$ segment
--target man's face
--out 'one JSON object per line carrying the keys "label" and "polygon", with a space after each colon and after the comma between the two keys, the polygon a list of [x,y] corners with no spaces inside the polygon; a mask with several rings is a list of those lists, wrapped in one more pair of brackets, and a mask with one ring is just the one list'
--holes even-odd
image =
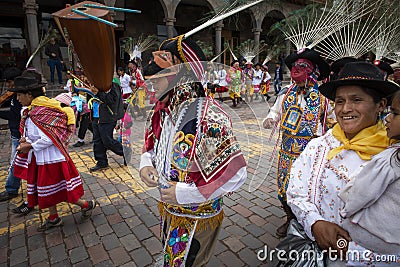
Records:
{"label": "man's face", "polygon": [[135,64],[131,63],[129,63],[128,66],[129,69],[133,71],[135,71],[137,68]]}
{"label": "man's face", "polygon": [[123,76],[124,72],[122,70],[118,70],[118,74],[119,76]]}

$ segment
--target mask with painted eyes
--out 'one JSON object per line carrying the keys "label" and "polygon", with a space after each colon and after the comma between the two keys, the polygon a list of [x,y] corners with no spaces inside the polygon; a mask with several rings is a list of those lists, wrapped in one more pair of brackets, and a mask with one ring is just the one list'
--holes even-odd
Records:
{"label": "mask with painted eyes", "polygon": [[291,76],[293,80],[297,83],[299,83],[306,82],[308,79],[313,70],[314,66],[311,61],[304,59],[299,59],[292,65],[291,72]]}
{"label": "mask with painted eyes", "polygon": [[161,50],[163,51],[156,51],[152,53],[154,58],[154,62],[160,67],[164,69],[166,69],[174,65],[173,56],[170,51],[165,51]]}

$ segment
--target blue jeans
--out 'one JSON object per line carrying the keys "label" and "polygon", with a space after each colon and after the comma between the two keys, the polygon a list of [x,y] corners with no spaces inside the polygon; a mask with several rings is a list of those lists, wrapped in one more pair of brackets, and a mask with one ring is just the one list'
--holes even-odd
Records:
{"label": "blue jeans", "polygon": [[282,81],[278,79],[275,79],[274,82],[274,88],[277,95],[281,89],[282,83]]}
{"label": "blue jeans", "polygon": [[[13,175],[14,168],[13,163],[14,165],[14,161],[9,163],[13,165],[12,166],[9,172],[8,176],[6,180],[6,187],[5,185],[6,190],[8,193],[17,194],[20,187],[21,181],[22,180],[18,178]],[[12,147],[11,156],[11,160],[13,160],[15,156],[16,152],[16,148],[18,147],[19,143],[19,139],[14,137],[11,137],[12,141]]]}
{"label": "blue jeans", "polygon": [[62,78],[62,67],[61,63],[59,59],[48,59],[47,63],[50,68],[50,76],[52,84],[54,84],[55,67],[57,70],[59,84],[61,84],[63,83]]}

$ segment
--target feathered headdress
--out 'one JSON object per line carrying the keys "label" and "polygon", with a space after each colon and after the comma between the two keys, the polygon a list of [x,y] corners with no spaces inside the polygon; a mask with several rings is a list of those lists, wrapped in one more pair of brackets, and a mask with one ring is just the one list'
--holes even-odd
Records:
{"label": "feathered headdress", "polygon": [[136,39],[130,37],[125,44],[125,52],[129,53],[130,59],[140,58],[138,59],[140,59],[143,52],[147,50],[156,46],[158,42],[158,41],[157,37],[153,35],[149,35],[146,37],[142,34]]}
{"label": "feathered headdress", "polygon": [[254,58],[255,57],[263,51],[266,45],[263,43],[256,45],[255,44],[254,40],[248,40],[244,42],[237,48],[237,49],[241,55],[245,58],[246,62],[251,62]]}
{"label": "feathered headdress", "polygon": [[297,50],[307,48],[311,49],[329,36],[345,27],[346,26],[369,13],[373,10],[373,6],[372,1],[368,0],[356,7],[354,2],[350,0],[349,1],[342,0],[336,1],[330,7],[327,0],[322,10],[318,5],[312,5],[307,8],[312,9],[307,12],[307,16],[305,19],[303,15],[296,14],[290,17],[286,21],[286,25],[281,29],[286,38],[293,43]]}
{"label": "feathered headdress", "polygon": [[379,20],[380,27],[378,29],[376,33],[376,42],[374,52],[377,60],[381,60],[389,55],[394,52],[398,51],[400,38],[399,36],[400,32],[400,23],[399,18],[400,12],[400,8],[395,0],[390,5],[385,8],[384,13]]}

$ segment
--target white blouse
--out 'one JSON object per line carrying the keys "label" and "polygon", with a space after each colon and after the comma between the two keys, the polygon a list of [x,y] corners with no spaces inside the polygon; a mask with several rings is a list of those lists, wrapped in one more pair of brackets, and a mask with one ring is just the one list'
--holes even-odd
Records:
{"label": "white blouse", "polygon": [[[349,177],[353,175],[359,171],[359,167],[366,161],[362,160],[354,150],[343,150],[329,161],[327,158],[328,152],[332,149],[342,145],[332,134],[332,130],[330,130],[323,136],[318,138],[312,139],[296,161],[292,165],[287,193],[287,201],[293,212],[311,240],[315,240],[311,230],[312,225],[319,220],[325,220],[336,224],[342,226],[344,220],[340,214],[344,207],[344,202],[340,199],[339,194],[349,181]],[[362,261],[353,261],[347,265],[343,262],[330,262],[329,266],[388,266],[388,264],[382,263],[370,265]],[[349,243],[349,250],[365,251],[366,250],[353,241]],[[393,266],[398,266],[395,262]]]}
{"label": "white blouse", "polygon": [[35,155],[37,164],[40,165],[55,163],[64,161],[66,160],[64,156],[61,152],[53,143],[49,137],[33,123],[29,117],[28,117],[26,121],[25,128],[25,137],[27,142],[31,143],[33,149],[30,150],[28,158],[28,162],[29,164],[31,161],[32,152]]}

